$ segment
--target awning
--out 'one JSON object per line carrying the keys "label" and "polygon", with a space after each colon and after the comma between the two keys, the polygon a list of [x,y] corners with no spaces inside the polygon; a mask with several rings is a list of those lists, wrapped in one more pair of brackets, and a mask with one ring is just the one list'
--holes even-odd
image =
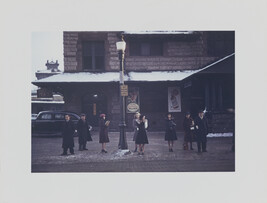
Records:
{"label": "awning", "polygon": [[172,34],[177,35],[189,34],[193,34],[195,32],[191,31],[125,31],[121,34],[128,35],[143,35],[150,34],[148,35],[154,34],[158,34],[162,35],[163,34],[168,35]]}
{"label": "awning", "polygon": [[[119,72],[105,72],[101,73],[83,72],[75,72],[73,73],[63,73],[55,75],[32,82],[35,85],[41,84],[58,83],[102,83],[119,82]],[[128,72],[124,77],[124,81],[129,82],[149,82],[172,81],[180,81],[190,76],[209,68],[222,61],[234,55],[233,53],[208,65],[203,68],[196,70],[174,71],[162,71],[140,72]]]}
{"label": "awning", "polygon": [[[111,72],[97,73],[81,72],[77,72],[75,73],[64,73],[55,75],[42,79],[34,81],[33,84],[37,85],[40,83],[96,83],[100,83],[119,82],[119,72]],[[196,70],[192,70],[190,71],[162,71],[140,72],[130,72],[124,76],[124,81],[127,82],[137,82],[146,81],[150,82],[163,81],[180,81],[193,74],[196,73]]]}

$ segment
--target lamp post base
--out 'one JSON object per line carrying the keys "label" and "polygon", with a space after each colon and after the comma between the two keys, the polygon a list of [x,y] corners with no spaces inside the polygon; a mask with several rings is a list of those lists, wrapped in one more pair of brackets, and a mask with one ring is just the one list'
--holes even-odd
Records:
{"label": "lamp post base", "polygon": [[125,130],[126,124],[121,124],[119,125],[120,129],[120,138],[118,148],[123,150],[128,149],[128,147],[126,139],[126,135]]}

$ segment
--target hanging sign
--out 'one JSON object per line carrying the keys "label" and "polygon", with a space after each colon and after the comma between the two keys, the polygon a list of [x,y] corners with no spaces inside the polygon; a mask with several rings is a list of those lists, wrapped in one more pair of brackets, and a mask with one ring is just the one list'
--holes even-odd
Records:
{"label": "hanging sign", "polygon": [[121,96],[128,96],[128,85],[121,85],[120,88],[121,92]]}
{"label": "hanging sign", "polygon": [[129,95],[127,96],[126,103],[127,113],[133,113],[140,112],[139,95],[139,88],[135,87],[130,87],[129,90]]}

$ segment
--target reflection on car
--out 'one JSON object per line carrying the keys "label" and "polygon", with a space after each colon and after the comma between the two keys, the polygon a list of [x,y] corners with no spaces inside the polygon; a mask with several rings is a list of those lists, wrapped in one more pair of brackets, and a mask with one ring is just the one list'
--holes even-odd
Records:
{"label": "reflection on car", "polygon": [[38,114],[31,114],[31,120],[35,120],[36,119]]}
{"label": "reflection on car", "polygon": [[61,135],[63,125],[65,121],[65,116],[67,113],[70,117],[75,126],[80,118],[77,114],[71,112],[59,111],[43,111],[38,114],[36,119],[34,120],[32,120],[32,134],[33,136],[38,135]]}

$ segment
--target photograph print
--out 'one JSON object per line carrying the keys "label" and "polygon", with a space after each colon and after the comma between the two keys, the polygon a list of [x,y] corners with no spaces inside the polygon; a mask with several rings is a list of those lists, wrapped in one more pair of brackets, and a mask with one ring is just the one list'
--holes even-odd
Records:
{"label": "photograph print", "polygon": [[31,173],[68,172],[186,172],[235,172],[235,31],[231,30],[211,31],[180,31],[175,29],[171,31],[166,30],[156,31],[97,31],[32,32],[32,39],[31,126]]}

